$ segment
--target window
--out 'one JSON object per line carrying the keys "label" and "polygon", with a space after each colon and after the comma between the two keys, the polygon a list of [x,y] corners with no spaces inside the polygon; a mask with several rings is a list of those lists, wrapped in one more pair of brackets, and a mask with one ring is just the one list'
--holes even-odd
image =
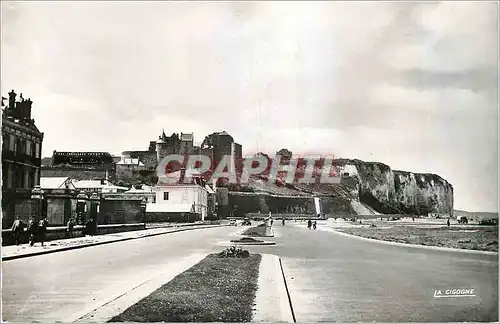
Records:
{"label": "window", "polygon": [[9,147],[8,149],[13,152],[15,151],[15,136],[12,134],[8,134],[9,140]]}
{"label": "window", "polygon": [[24,154],[25,152],[25,143],[23,139],[19,138],[17,138],[16,143],[16,153],[19,154]]}
{"label": "window", "polygon": [[163,195],[164,193],[163,197],[163,200],[169,200],[169,192],[164,192]]}
{"label": "window", "polygon": [[10,146],[10,135],[6,133],[3,133],[2,135],[3,145],[3,149],[5,150],[9,150]]}
{"label": "window", "polygon": [[25,152],[24,153],[28,155],[31,155],[31,151],[32,143],[30,140],[26,140]]}

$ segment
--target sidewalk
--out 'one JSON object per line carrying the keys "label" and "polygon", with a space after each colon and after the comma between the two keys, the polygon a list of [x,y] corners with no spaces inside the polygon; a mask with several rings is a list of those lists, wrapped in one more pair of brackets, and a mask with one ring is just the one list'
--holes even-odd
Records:
{"label": "sidewalk", "polygon": [[179,224],[180,226],[169,225],[168,227],[156,228],[118,233],[111,234],[81,237],[70,239],[52,240],[54,241],[45,242],[45,246],[41,247],[41,243],[37,242],[34,246],[30,247],[29,244],[22,244],[18,246],[2,246],[2,261],[4,261],[21,258],[50,253],[63,251],[110,243],[123,241],[164,234],[189,230],[217,227],[227,226],[229,225],[195,225]]}

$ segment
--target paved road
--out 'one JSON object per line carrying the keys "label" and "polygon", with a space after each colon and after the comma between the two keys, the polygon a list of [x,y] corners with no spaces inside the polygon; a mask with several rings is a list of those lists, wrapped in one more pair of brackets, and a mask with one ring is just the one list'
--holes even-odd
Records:
{"label": "paved road", "polygon": [[188,255],[200,253],[207,254],[221,249],[216,243],[220,237],[225,237],[234,232],[234,228],[223,227],[221,228],[194,230],[80,249],[2,262],[3,304],[3,319],[7,321],[25,322],[37,320],[42,322],[71,321],[101,305],[105,301],[128,291],[159,274],[171,264]]}
{"label": "paved road", "polygon": [[[284,267],[296,316],[298,322],[340,322],[362,321],[393,322],[498,321],[498,257],[400,247],[368,242],[318,230],[314,231],[289,225],[284,227],[274,224],[277,246],[263,247],[252,247],[250,251],[277,254],[282,257]],[[438,289],[445,290],[454,288],[474,288],[477,297],[443,298],[434,298],[434,291]]]}
{"label": "paved road", "polygon": [[[251,247],[250,251],[275,254],[282,257],[296,315],[298,322],[375,321],[421,321],[437,322],[448,321],[493,321],[498,319],[498,278],[498,259],[494,257],[452,252],[446,252],[391,246],[363,241],[328,232],[309,230],[288,225],[284,227],[275,223],[277,246]],[[16,260],[3,262],[3,310],[4,320],[25,322],[34,320],[54,322],[75,320],[75,314],[84,314],[112,296],[128,291],[151,278],[180,258],[189,254],[208,253],[221,250],[217,243],[225,239],[238,228],[226,227],[183,232]],[[475,288],[477,297],[447,298],[434,298],[434,289]]]}

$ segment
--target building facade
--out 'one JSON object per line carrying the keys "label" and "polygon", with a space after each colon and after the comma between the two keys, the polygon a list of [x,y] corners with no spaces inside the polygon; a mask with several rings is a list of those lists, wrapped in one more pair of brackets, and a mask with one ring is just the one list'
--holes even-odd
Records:
{"label": "building facade", "polygon": [[17,95],[13,90],[9,93],[8,106],[5,106],[2,98],[2,211],[2,228],[10,227],[17,214],[21,219],[28,220],[30,216],[30,202],[31,190],[40,183],[41,153],[44,134],[35,126],[35,121],[31,116],[31,111],[33,102],[29,99],[25,100],[21,94],[19,100],[16,99]]}
{"label": "building facade", "polygon": [[179,206],[188,206],[192,207],[193,213],[200,215],[202,220],[206,219],[208,212],[208,199],[209,191],[207,190],[205,182],[201,179],[197,178],[193,178],[193,182],[189,184],[181,184],[177,183],[173,184],[159,182],[155,188],[156,194],[156,204],[169,204]]}
{"label": "building facade", "polygon": [[140,158],[122,158],[116,165],[116,176],[117,180],[122,180],[132,178],[135,173],[146,170],[144,163],[143,163],[138,159]]}

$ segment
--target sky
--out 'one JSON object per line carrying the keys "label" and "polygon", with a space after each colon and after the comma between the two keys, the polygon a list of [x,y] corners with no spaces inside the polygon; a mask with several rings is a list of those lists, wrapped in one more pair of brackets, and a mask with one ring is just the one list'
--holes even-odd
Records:
{"label": "sky", "polygon": [[42,156],[51,156],[53,151],[107,151],[115,154],[127,150],[146,150],[150,141],[158,139],[163,128],[167,134],[194,131],[197,143],[212,132],[226,130],[242,145],[244,153],[264,152],[273,154],[283,147],[298,155],[309,153],[333,154],[339,157],[383,162],[398,170],[438,174],[454,186],[456,209],[498,212],[498,4],[494,2],[192,2],[83,2],[1,1],[1,91],[4,98],[12,88],[33,100],[33,115],[40,130],[45,133]]}

